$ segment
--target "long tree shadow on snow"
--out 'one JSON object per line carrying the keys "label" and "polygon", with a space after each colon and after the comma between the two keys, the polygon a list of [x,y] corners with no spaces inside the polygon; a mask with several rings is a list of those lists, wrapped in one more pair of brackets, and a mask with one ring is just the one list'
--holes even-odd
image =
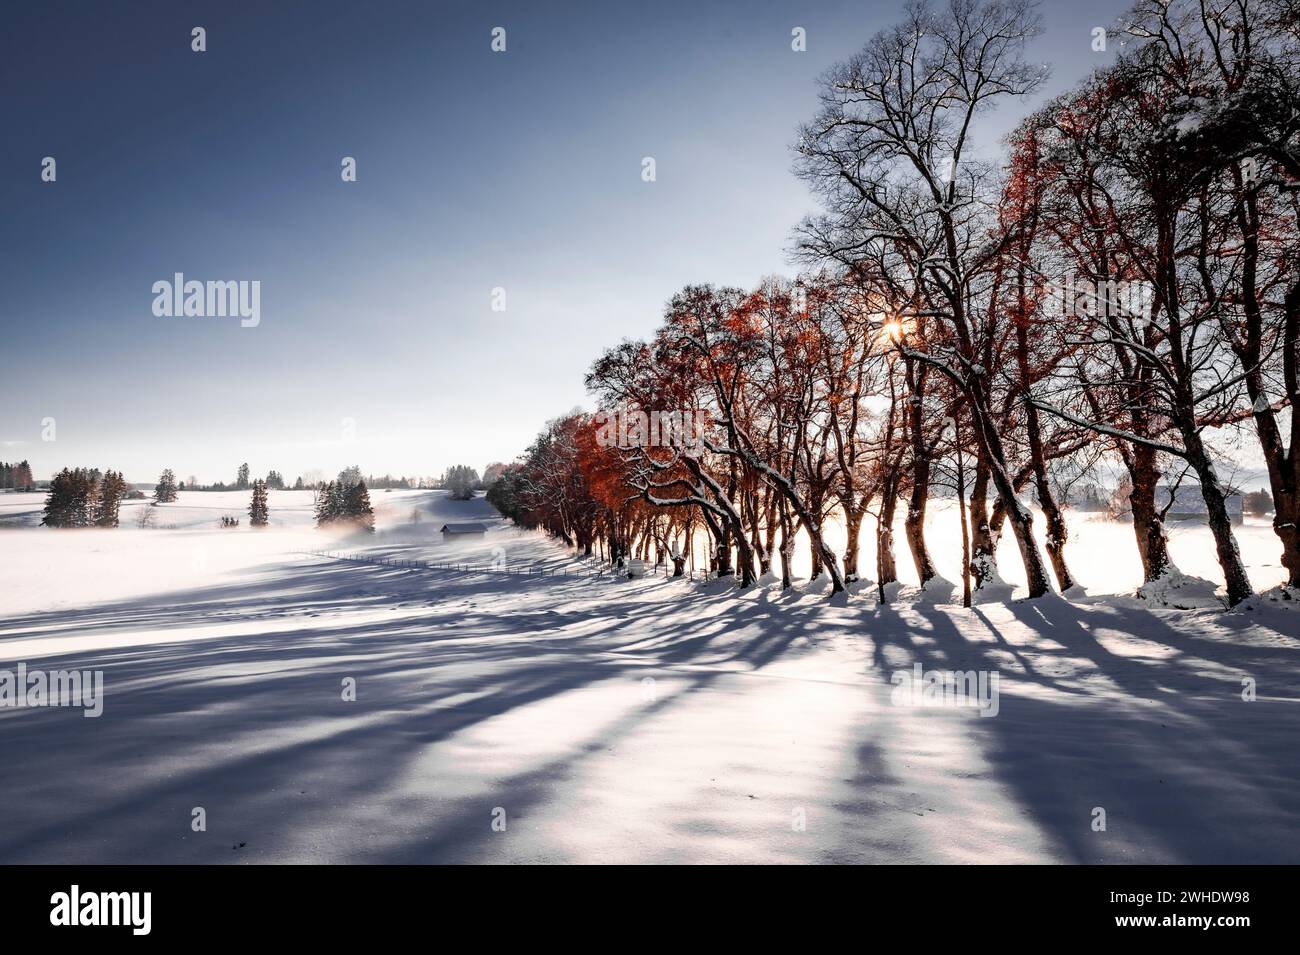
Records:
{"label": "long tree shadow on snow", "polygon": [[[1012,619],[1036,638],[1028,647],[1023,637],[1007,633],[979,607],[970,614],[985,625],[989,639],[971,640],[954,621],[960,608],[877,608],[871,630],[876,665],[886,674],[919,661],[926,669],[995,669],[1001,676],[1001,711],[996,718],[971,718],[968,727],[996,779],[1070,862],[1294,862],[1300,859],[1300,770],[1291,744],[1300,728],[1300,718],[1286,702],[1242,702],[1240,672],[1294,674],[1296,650],[1281,645],[1241,646],[1190,636],[1144,608],[1077,604],[1050,598],[1010,604]],[[1108,630],[1135,635],[1150,643],[1150,655],[1127,655],[1108,650],[1097,634]],[[1092,831],[1093,809],[1107,810],[1108,830]],[[976,816],[968,823],[977,829],[989,821]]]}
{"label": "long tree shadow on snow", "polygon": [[[285,854],[299,857],[302,832],[328,832],[349,807],[358,807],[357,825],[376,827],[374,858],[429,861],[465,855],[482,829],[482,805],[463,798],[424,806],[438,826],[394,840],[391,821],[409,818],[421,808],[394,788],[428,747],[482,723],[599,683],[626,679],[632,689],[651,666],[697,668],[724,664],[756,670],[785,651],[809,623],[796,613],[783,622],[761,621],[762,609],[743,614],[754,633],[737,639],[726,613],[708,636],[687,628],[674,639],[641,647],[645,631],[681,608],[630,603],[621,612],[618,585],[609,586],[599,627],[584,627],[584,616],[495,610],[493,597],[518,594],[520,580],[442,576],[430,602],[428,575],[385,567],[300,563],[286,565],[271,587],[263,576],[237,583],[87,609],[31,614],[9,621],[0,648],[18,639],[172,628],[288,618],[293,628],[279,632],[82,651],[26,661],[30,667],[104,669],[107,697],[103,717],[85,721],[78,710],[40,709],[0,712],[0,741],[22,771],[0,783],[8,821],[0,837],[0,861],[234,861]],[[503,778],[514,805],[525,808],[541,796],[548,779],[636,723],[631,714],[627,723],[603,728],[548,767]],[[539,579],[522,587],[549,587],[565,600],[591,600],[591,591]],[[410,610],[410,616],[376,622],[348,617],[356,609]],[[205,807],[211,827],[202,837],[188,829],[193,807]],[[342,703],[339,686],[346,676],[358,680],[357,702]],[[705,688],[726,668],[689,674],[691,688]],[[311,613],[341,612],[322,622]]]}

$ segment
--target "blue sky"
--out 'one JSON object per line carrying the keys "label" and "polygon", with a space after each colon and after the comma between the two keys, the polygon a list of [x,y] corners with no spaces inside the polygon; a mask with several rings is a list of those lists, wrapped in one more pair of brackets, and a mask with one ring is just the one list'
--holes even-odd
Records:
{"label": "blue sky", "polygon": [[[435,474],[452,464],[509,460],[525,446],[545,420],[585,401],[581,375],[603,347],[652,331],[669,296],[688,281],[751,285],[766,274],[793,272],[786,255],[791,228],[815,203],[790,171],[795,128],[816,112],[816,77],[897,17],[896,2],[596,3],[40,3],[6,11],[0,38],[0,381],[0,460],[28,458],[39,479],[68,464],[121,468],[132,481],[152,481],[163,466],[207,481],[232,479],[239,462],[288,475],[358,463],[369,473]],[[1050,92],[1066,87],[1109,58],[1090,49],[1092,27],[1111,24],[1128,3],[1048,3],[1042,7],[1046,32],[1030,53],[1054,68]],[[189,279],[261,281],[261,324],[242,329],[237,319],[155,317],[151,286],[177,272]],[[207,28],[207,53],[189,49],[193,26]],[[341,181],[340,161],[355,156],[359,181]],[[44,156],[57,159],[57,182],[39,181]],[[807,53],[790,51],[790,30],[807,30]],[[507,52],[492,53],[490,31],[506,28]],[[989,136],[1008,130],[1020,113],[996,117]],[[657,181],[640,179],[644,156],[656,158]],[[506,311],[491,310],[493,287],[506,289]],[[55,420],[55,441],[41,440],[45,418]]]}

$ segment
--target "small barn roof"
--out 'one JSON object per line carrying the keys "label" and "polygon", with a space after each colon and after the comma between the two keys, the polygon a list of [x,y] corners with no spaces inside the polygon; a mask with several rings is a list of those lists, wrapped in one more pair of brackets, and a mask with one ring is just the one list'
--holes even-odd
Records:
{"label": "small barn roof", "polygon": [[440,531],[442,533],[459,534],[486,533],[487,529],[487,525],[480,523],[449,523],[443,525]]}

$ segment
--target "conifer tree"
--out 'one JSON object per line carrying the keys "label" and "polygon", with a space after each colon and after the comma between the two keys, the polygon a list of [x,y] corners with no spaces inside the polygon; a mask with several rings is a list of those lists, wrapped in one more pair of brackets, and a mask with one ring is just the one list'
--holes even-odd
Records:
{"label": "conifer tree", "polygon": [[317,498],[316,515],[317,527],[328,525],[338,517],[337,504],[337,490],[334,482],[330,482],[320,487]]}
{"label": "conifer tree", "polygon": [[374,515],[365,481],[363,480],[347,489],[346,511],[348,518],[369,532],[374,532]]}
{"label": "conifer tree", "polygon": [[73,527],[92,527],[98,509],[99,495],[99,482],[95,472],[79,468],[73,471]]}
{"label": "conifer tree", "polygon": [[250,526],[263,527],[268,525],[268,490],[266,481],[259,479],[253,482],[252,500],[249,511]]}
{"label": "conifer tree", "polygon": [[72,527],[73,506],[72,477],[70,470],[65,467],[51,480],[45,505],[42,525],[52,527]]}
{"label": "conifer tree", "polygon": [[119,523],[119,504],[128,489],[122,473],[108,470],[99,485],[99,494],[93,517],[93,525],[101,527],[117,527]]}

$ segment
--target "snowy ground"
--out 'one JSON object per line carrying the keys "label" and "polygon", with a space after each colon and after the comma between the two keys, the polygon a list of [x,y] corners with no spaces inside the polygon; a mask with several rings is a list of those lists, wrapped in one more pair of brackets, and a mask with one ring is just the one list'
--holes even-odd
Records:
{"label": "snowy ground", "polygon": [[[0,495],[0,540],[0,667],[103,669],[107,698],[98,720],[66,708],[0,709],[1,801],[0,862],[1245,862],[1300,862],[1300,615],[1260,603],[1238,612],[1149,610],[1128,599],[1095,596],[1133,588],[1125,574],[1133,539],[1123,526],[1081,521],[1075,567],[1094,597],[983,605],[975,609],[906,603],[881,607],[866,593],[839,607],[814,596],[762,589],[741,596],[701,582],[447,573],[298,555],[321,547],[385,559],[489,561],[583,569],[550,541],[503,525],[481,500],[457,504],[436,492],[373,492],[381,531],[372,539],[336,539],[312,529],[309,493],[272,492],[272,528],[221,530],[222,513],[244,516],[246,493],[193,493],[159,509],[156,530],[136,529],[131,504],[116,532],[35,529],[39,495]],[[999,673],[999,713],[987,719],[970,708],[894,706],[890,677],[913,666]],[[1262,526],[1241,530],[1257,587],[1274,584],[1276,557]],[[1200,528],[1174,532],[1173,555],[1185,571],[1207,575]],[[487,539],[452,547],[435,533],[445,520],[488,520]],[[1256,680],[1257,700],[1242,701],[1242,678]],[[194,808],[206,810],[207,832],[191,830]],[[341,699],[344,679],[356,679],[356,702]],[[1106,810],[1106,831],[1094,831],[1095,808]]]}

